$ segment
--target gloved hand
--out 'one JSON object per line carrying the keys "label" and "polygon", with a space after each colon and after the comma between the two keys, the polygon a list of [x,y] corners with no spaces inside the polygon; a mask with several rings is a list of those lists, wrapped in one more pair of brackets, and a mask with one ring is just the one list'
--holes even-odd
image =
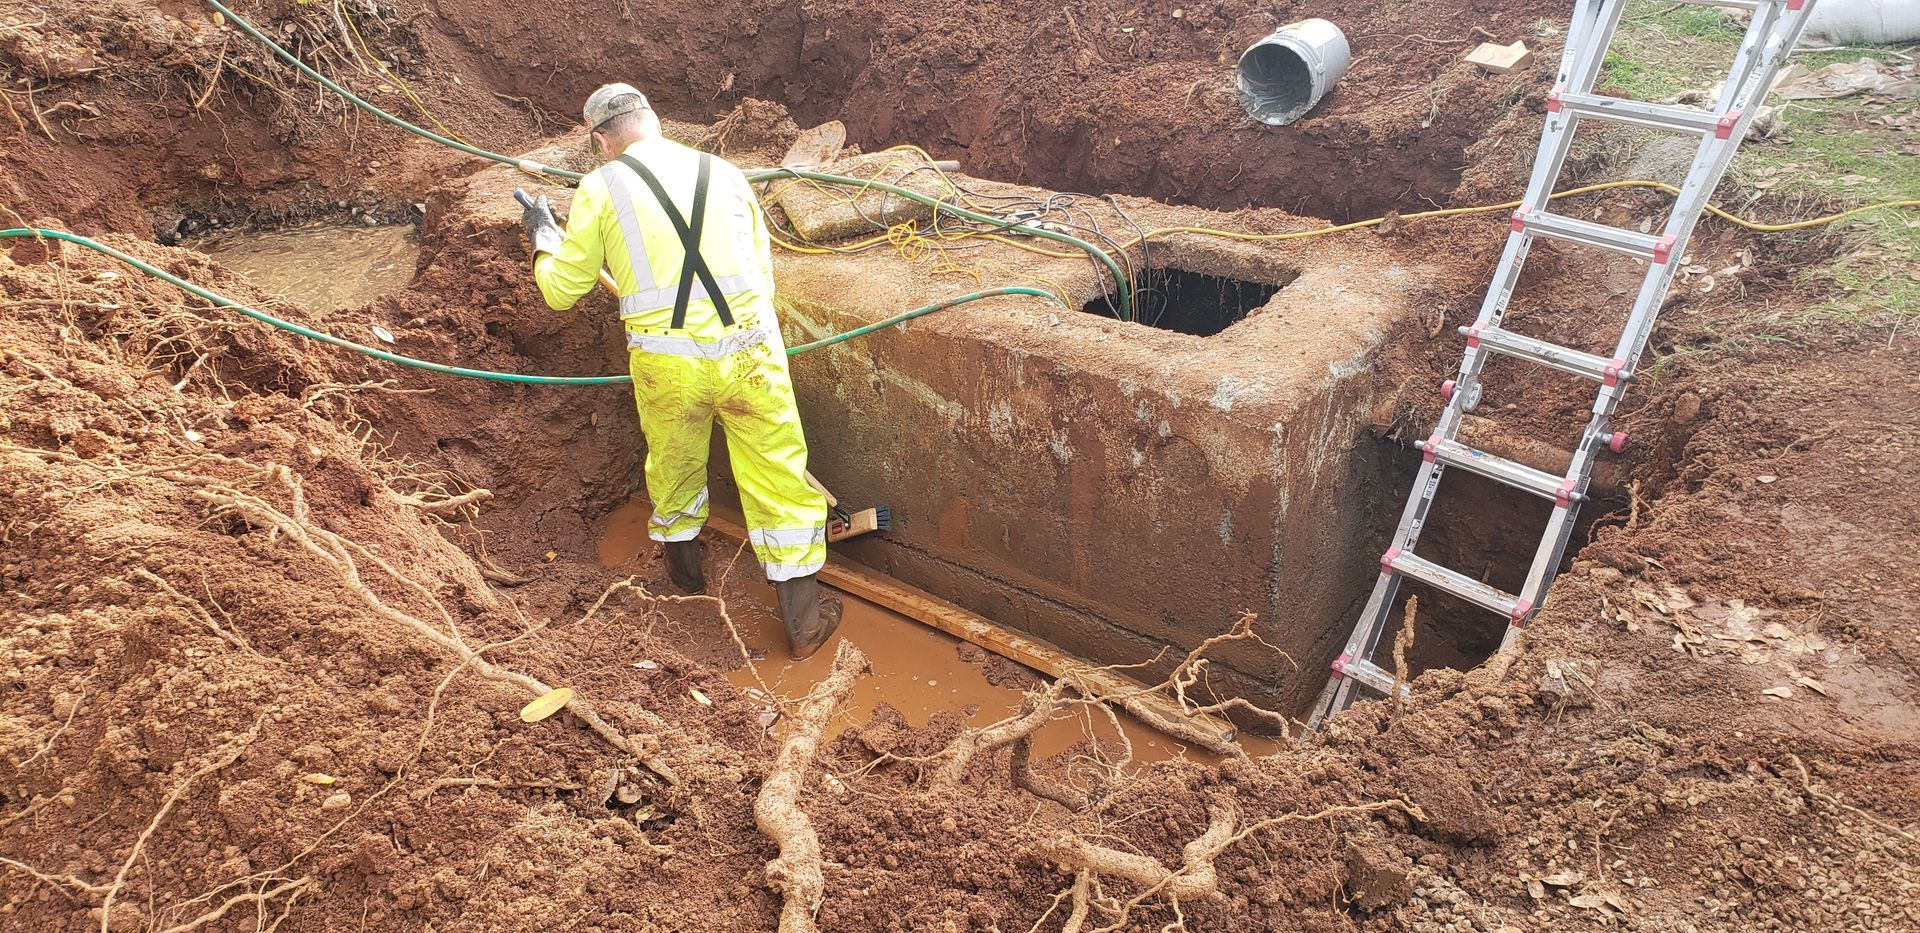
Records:
{"label": "gloved hand", "polygon": [[515,197],[523,207],[522,221],[535,253],[556,253],[564,241],[564,234],[552,212],[550,202],[545,195],[530,199],[523,191],[516,190]]}

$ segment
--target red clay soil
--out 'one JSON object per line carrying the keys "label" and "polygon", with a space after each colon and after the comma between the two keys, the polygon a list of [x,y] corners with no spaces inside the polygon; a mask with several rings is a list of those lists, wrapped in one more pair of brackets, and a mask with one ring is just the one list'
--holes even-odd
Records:
{"label": "red clay soil", "polygon": [[[870,149],[916,141],[983,177],[1015,178],[1064,190],[1131,193],[1227,210],[1254,204],[1344,220],[1450,198],[1473,144],[1505,135],[1499,125],[1538,75],[1481,76],[1460,56],[1486,33],[1534,44],[1549,71],[1558,39],[1534,31],[1562,15],[1557,8],[1512,0],[1441,4],[1396,0],[1340,12],[1311,5],[1200,1],[1176,7],[1101,0],[1037,7],[1008,0],[969,5],[874,2],[634,4],[621,0],[560,0],[532,11],[493,2],[375,3],[350,11],[358,39],[321,5],[275,1],[240,7],[307,61],[399,115],[490,148],[511,148],[575,122],[578,104],[600,82],[628,79],[648,91],[666,116],[705,124],[750,97],[783,101],[805,124],[843,119],[853,143]],[[0,60],[12,62],[8,102],[18,149],[5,155],[15,174],[5,200],[21,212],[72,216],[85,228],[192,232],[210,219],[294,218],[339,205],[397,220],[454,162],[436,148],[400,145],[402,137],[298,77],[192,0],[101,0],[83,17],[59,17],[61,6],[5,0],[0,19],[26,26],[0,33]],[[1283,134],[1257,125],[1238,110],[1230,66],[1243,48],[1284,22],[1332,15],[1354,47],[1349,76],[1319,108]],[[386,62],[399,81],[378,74],[372,60]],[[430,114],[403,93],[415,89]]]}
{"label": "red clay soil", "polygon": [[[571,394],[430,378],[296,342],[76,248],[7,241],[0,266],[0,926],[8,929],[771,930],[780,904],[761,872],[774,853],[751,814],[775,742],[721,672],[665,648],[663,625],[723,638],[712,606],[649,599],[596,563],[594,526],[638,481],[632,414],[620,392]],[[1693,257],[1720,285],[1682,282],[1655,345],[1693,349],[1627,397],[1629,502],[1603,517],[1517,652],[1470,673],[1429,672],[1406,704],[1364,703],[1306,743],[1249,763],[1157,765],[1077,813],[1012,785],[1004,752],[979,760],[957,791],[933,791],[918,765],[879,758],[937,751],[956,728],[877,721],[824,749],[802,801],[827,853],[823,930],[1061,930],[1075,879],[1039,853],[1063,831],[1172,866],[1223,806],[1256,830],[1218,856],[1215,893],[1184,901],[1146,896],[1124,928],[1368,930],[1909,930],[1920,928],[1920,633],[1919,496],[1906,474],[1920,439],[1920,359],[1911,331],[1802,328],[1792,264],[1828,248],[1817,235],[1759,239],[1708,228]],[[0,204],[71,225],[244,300],[266,296],[196,254],[150,243],[182,218],[282,217],[339,203],[397,213],[465,163],[329,109],[243,44],[166,23],[196,8],[112,1],[4,35],[11,123],[0,122]],[[823,3],[792,10],[682,5],[633,48],[655,82],[719,87],[718,62],[740,63],[731,91],[658,95],[685,115],[730,109],[729,95],[781,89],[805,117],[828,87],[873,85],[925,111],[855,126],[873,142],[984,109],[979,135],[951,134],[977,164],[1011,124],[992,106],[940,108],[927,89],[1006,94],[1007,45],[942,6],[920,14],[970,43],[904,35],[905,13]],[[598,52],[556,37],[632,32],[614,3],[558,5],[544,18],[476,4],[381,10],[372,40],[429,82],[461,131],[502,146],[535,131],[525,105],[569,111]],[[519,243],[430,228],[421,277],[405,292],[329,319],[344,329],[416,318],[441,333],[421,354],[500,368],[608,372],[620,353],[601,323],[541,311]],[[1116,7],[1074,5],[1078,31],[1051,7],[1024,19],[1044,66],[1085,72],[1085,84],[1167,87],[1268,26],[1223,6],[1186,8],[1205,35],[1187,38],[1163,21],[1120,34]],[[1388,421],[1417,436],[1459,351],[1444,329],[1470,318],[1501,235],[1500,224],[1459,221],[1391,232],[1408,250],[1459,254],[1457,278],[1434,282],[1437,338],[1407,334],[1379,365],[1407,388]],[[1053,133],[1032,111],[1062,165],[1128,164],[1126,180],[1075,166],[1054,179],[1200,199],[1161,159],[1165,133],[1139,113],[1112,116],[1154,159]],[[1614,326],[1594,286],[1622,273],[1544,261],[1535,333],[1594,340]],[[527,689],[484,678],[445,646],[456,635],[497,668],[568,686],[647,753],[651,771],[567,714],[523,724]],[[1544,12],[1408,10],[1396,33],[1449,39],[1480,23],[1507,35]],[[1504,375],[1489,385],[1489,410],[1524,401],[1542,430],[1579,420],[1584,400]],[[283,2],[266,21],[311,31],[308,51],[350,70],[326,11]],[[1109,877],[1096,892],[1086,929],[1111,926],[1142,886]],[[827,67],[886,48],[895,80]],[[1449,187],[1458,169],[1408,167],[1393,183]],[[496,497],[461,510],[431,504],[477,485]],[[5,22],[30,24],[46,6],[5,5]],[[1460,197],[1501,175],[1485,160]],[[1059,759],[1040,764],[1055,779],[1086,774]],[[1222,198],[1268,196],[1251,182]]]}

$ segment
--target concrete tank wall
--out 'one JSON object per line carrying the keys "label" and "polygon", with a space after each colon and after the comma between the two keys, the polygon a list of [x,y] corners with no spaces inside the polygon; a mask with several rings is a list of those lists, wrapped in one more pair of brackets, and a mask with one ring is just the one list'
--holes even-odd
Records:
{"label": "concrete tank wall", "polygon": [[[816,475],[850,503],[892,505],[893,533],[846,543],[839,552],[1101,664],[1140,662],[1169,645],[1188,647],[1225,629],[1243,609],[1260,614],[1259,633],[1297,660],[1298,668],[1258,645],[1221,652],[1223,687],[1297,710],[1324,684],[1325,668],[1377,566],[1381,496],[1398,505],[1376,446],[1363,440],[1377,392],[1369,362],[1392,325],[1411,318],[1410,274],[1387,257],[1365,249],[1263,247],[1195,237],[1155,246],[1153,264],[1255,281],[1288,282],[1272,301],[1217,336],[1195,337],[1097,317],[1027,298],[986,300],[793,360]],[[783,256],[777,263],[789,342],[837,332],[974,286],[942,283],[889,255]],[[1006,261],[1070,289],[1074,307],[1102,291],[1087,264],[1058,260],[1042,269],[1015,252]],[[1190,210],[1177,212],[1180,222],[1225,222]]]}

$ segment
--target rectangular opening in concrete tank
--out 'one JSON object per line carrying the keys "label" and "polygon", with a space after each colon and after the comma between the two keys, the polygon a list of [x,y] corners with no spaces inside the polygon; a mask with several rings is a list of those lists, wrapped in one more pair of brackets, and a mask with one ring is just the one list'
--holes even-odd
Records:
{"label": "rectangular opening in concrete tank", "polygon": [[[1293,276],[1276,274],[1277,282],[1249,281],[1170,266],[1146,269],[1135,277],[1132,286],[1134,297],[1134,322],[1148,326],[1201,337],[1214,336],[1270,302]],[[1120,297],[1111,289],[1087,302],[1080,308],[1083,312],[1109,317],[1119,316]]]}

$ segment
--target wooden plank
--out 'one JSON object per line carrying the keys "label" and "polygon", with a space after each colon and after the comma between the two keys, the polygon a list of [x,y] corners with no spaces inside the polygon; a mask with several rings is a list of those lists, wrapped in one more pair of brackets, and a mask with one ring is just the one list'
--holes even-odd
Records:
{"label": "wooden plank", "polygon": [[[831,555],[819,575],[821,582],[1017,662],[1050,677],[1068,679],[1102,696],[1134,695],[1145,688],[1141,683],[1111,670],[1092,666],[1043,641],[1016,634],[946,600]],[[1202,724],[1226,741],[1237,733],[1231,724],[1215,715],[1191,716],[1174,700],[1159,693],[1135,697],[1133,701],[1170,720],[1189,720]],[[713,532],[740,541],[746,538],[745,530],[720,516],[711,516],[706,526]]]}
{"label": "wooden plank", "polygon": [[1489,73],[1502,74],[1529,64],[1532,60],[1532,54],[1523,41],[1516,41],[1510,45],[1504,46],[1489,42],[1480,43],[1467,57],[1467,61]]}

